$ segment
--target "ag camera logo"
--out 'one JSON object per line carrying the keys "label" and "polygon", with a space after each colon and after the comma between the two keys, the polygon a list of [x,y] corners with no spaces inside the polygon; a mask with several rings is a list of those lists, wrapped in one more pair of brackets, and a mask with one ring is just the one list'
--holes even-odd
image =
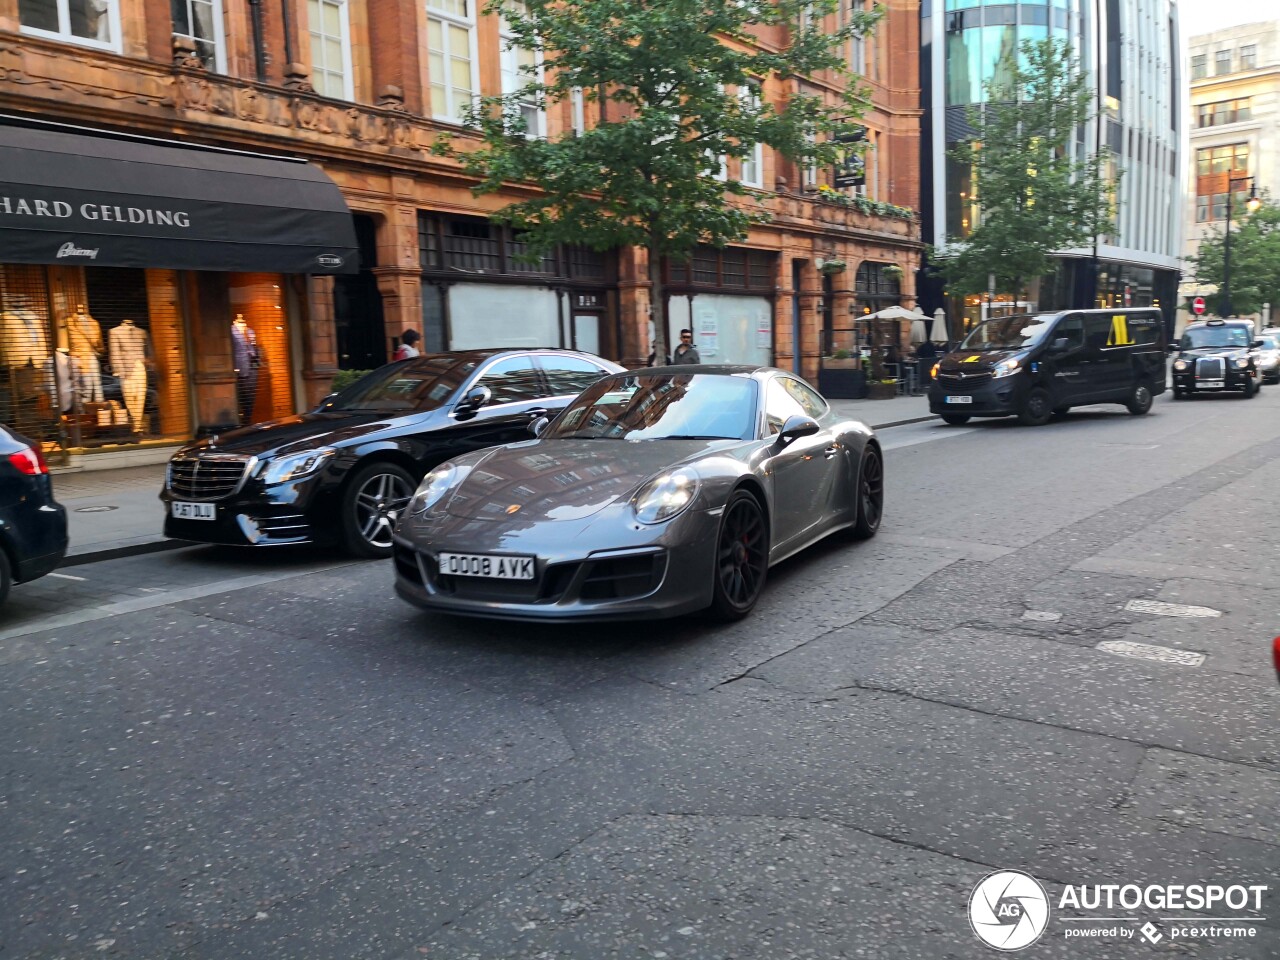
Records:
{"label": "ag camera logo", "polygon": [[1024,949],[1039,940],[1047,927],[1050,913],[1048,895],[1040,883],[1030,875],[1017,870],[1001,870],[988,875],[976,885],[970,897],[968,911],[972,931],[983,943],[998,950],[1009,952]]}

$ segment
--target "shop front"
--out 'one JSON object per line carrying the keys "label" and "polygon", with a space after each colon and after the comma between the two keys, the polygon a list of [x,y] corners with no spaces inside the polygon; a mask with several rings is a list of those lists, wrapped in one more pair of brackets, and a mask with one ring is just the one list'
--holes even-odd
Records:
{"label": "shop front", "polygon": [[305,163],[139,138],[120,138],[57,125],[0,121],[0,420],[41,444],[50,455],[133,450],[176,442],[294,412],[306,301],[305,275],[352,272],[357,260],[350,214],[337,189],[324,174]]}
{"label": "shop front", "polygon": [[666,279],[667,293],[668,344],[678,344],[680,329],[689,328],[703,363],[772,364],[774,356],[774,336],[773,323],[777,255],[769,251],[730,247],[723,248],[699,247],[686,262],[668,262]]}

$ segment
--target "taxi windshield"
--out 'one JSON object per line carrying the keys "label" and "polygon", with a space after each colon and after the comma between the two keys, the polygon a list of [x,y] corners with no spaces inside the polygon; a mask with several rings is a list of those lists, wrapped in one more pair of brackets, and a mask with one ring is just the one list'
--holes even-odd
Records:
{"label": "taxi windshield", "polygon": [[970,332],[959,347],[960,351],[1014,350],[1033,346],[1041,341],[1050,328],[1054,315],[1036,316],[1024,315],[990,320],[982,323]]}
{"label": "taxi windshield", "polygon": [[1214,325],[1187,329],[1182,336],[1181,345],[1182,349],[1190,349],[1224,347],[1247,347],[1249,343],[1248,331],[1242,325]]}

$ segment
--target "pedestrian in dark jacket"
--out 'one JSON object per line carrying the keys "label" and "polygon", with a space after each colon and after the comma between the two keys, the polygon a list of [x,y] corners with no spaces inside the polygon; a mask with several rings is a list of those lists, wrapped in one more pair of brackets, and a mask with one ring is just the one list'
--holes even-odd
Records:
{"label": "pedestrian in dark jacket", "polygon": [[692,343],[692,331],[686,327],[680,331],[680,344],[676,347],[671,361],[673,365],[688,364],[700,364],[701,360],[697,349]]}

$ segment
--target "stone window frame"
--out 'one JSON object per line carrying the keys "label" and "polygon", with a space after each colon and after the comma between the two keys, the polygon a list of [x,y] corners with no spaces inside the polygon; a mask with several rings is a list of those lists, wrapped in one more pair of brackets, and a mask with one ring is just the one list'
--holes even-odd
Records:
{"label": "stone window frame", "polygon": [[[316,91],[327,97],[349,101],[355,101],[353,54],[351,40],[350,0],[307,0],[308,34],[310,45],[309,51],[313,81],[318,74],[334,75],[339,73],[329,68],[327,62],[323,69],[318,66],[315,56],[315,45],[318,39],[337,39],[340,44],[343,60],[341,74],[343,92],[339,95],[327,92]],[[312,5],[322,8],[327,4],[339,8],[340,36],[333,38],[312,22]]]}
{"label": "stone window frame", "polygon": [[[456,95],[451,79],[451,61],[455,56],[450,44],[450,26],[459,27],[466,31],[468,39],[469,77],[471,83],[470,102],[474,103],[481,95],[477,31],[476,0],[426,0],[426,8],[428,32],[428,62],[427,106],[433,119],[457,125],[464,124],[460,115],[464,105],[455,102]],[[443,52],[443,76],[437,78],[431,75],[429,36],[431,20],[440,22],[445,45]],[[444,91],[446,99],[446,113],[436,113],[433,88],[438,81]],[[456,11],[460,8],[464,10],[461,15]]]}
{"label": "stone window frame", "polygon": [[21,23],[21,3],[18,4],[20,32],[27,35],[55,41],[69,43],[119,54],[123,52],[121,4],[122,0],[104,0],[107,6],[104,13],[108,18],[110,40],[104,41],[94,38],[78,36],[71,32],[71,4],[76,0],[55,0],[59,22],[59,29],[54,31],[28,26]]}
{"label": "stone window frame", "polygon": [[197,3],[210,6],[213,35],[211,39],[196,36],[194,32],[185,33],[177,30],[175,20],[173,35],[191,40],[196,46],[197,55],[200,55],[201,44],[210,44],[213,48],[213,64],[205,63],[205,68],[220,74],[227,74],[227,45],[224,20],[225,14],[222,0],[171,0],[180,3],[187,8],[188,25],[195,25],[194,7]]}

